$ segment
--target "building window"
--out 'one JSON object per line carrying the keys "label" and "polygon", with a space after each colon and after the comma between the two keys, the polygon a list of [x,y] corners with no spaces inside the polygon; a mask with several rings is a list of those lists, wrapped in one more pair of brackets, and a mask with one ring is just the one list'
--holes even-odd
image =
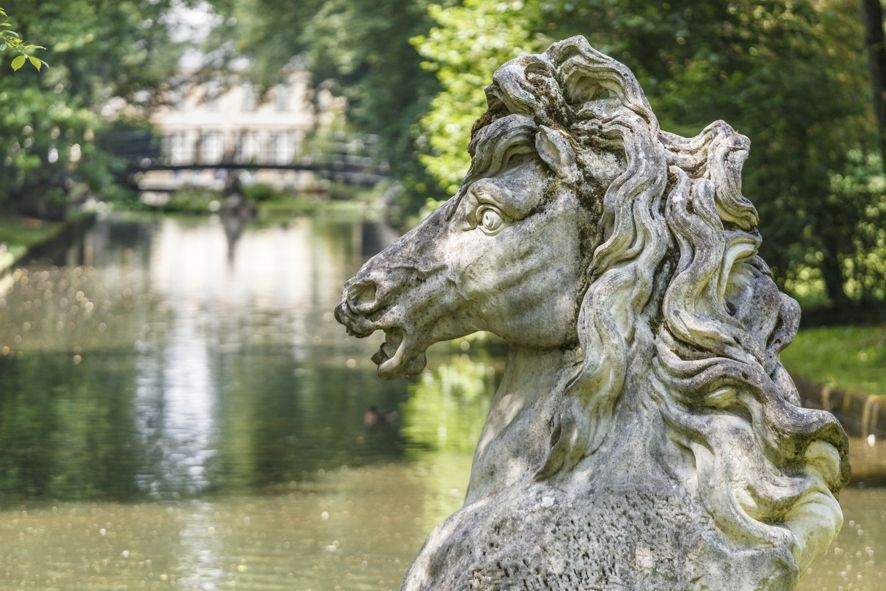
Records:
{"label": "building window", "polygon": [[188,134],[182,130],[178,132],[174,132],[168,135],[166,141],[166,152],[171,164],[175,165],[180,164],[190,164],[193,158],[193,145],[189,142]]}
{"label": "building window", "polygon": [[278,85],[275,89],[275,100],[276,110],[279,112],[287,112],[289,109],[289,102],[290,98],[289,87],[282,85]]}
{"label": "building window", "polygon": [[203,135],[201,143],[201,163],[217,163],[221,161],[223,156],[223,140],[221,132],[208,132]]}
{"label": "building window", "polygon": [[253,85],[247,84],[242,86],[242,111],[247,113],[255,111],[257,106],[256,99],[256,95]]}
{"label": "building window", "polygon": [[259,139],[257,133],[252,131],[244,131],[237,135],[237,143],[235,157],[236,161],[244,163],[252,162],[256,161],[260,150]]}
{"label": "building window", "polygon": [[209,80],[204,86],[203,105],[206,110],[212,112],[218,112],[223,88],[220,82],[215,80]]}
{"label": "building window", "polygon": [[295,154],[295,143],[293,134],[289,133],[277,133],[272,136],[272,141],[273,159],[276,164],[288,164],[292,162]]}

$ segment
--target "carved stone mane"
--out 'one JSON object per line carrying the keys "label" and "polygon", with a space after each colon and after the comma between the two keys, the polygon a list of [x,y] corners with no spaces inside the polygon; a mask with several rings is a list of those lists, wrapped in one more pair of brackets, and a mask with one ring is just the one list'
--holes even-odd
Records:
{"label": "carved stone mane", "polygon": [[799,572],[828,547],[843,522],[835,494],[849,478],[845,433],[830,413],[801,408],[795,387],[777,357],[796,332],[800,314],[796,302],[777,289],[758,251],[757,211],[741,192],[741,170],[750,142],[724,122],[715,122],[691,139],[662,131],[635,77],[624,65],[594,50],[583,37],[575,37],[554,44],[543,54],[518,57],[499,68],[487,90],[488,110],[475,124],[469,149],[473,160],[459,192],[427,220],[370,261],[346,285],[336,316],[357,337],[383,329],[387,338],[374,358],[383,377],[409,377],[423,370],[427,346],[479,330],[490,330],[512,345],[508,365],[479,442],[465,505],[433,531],[405,579],[403,589],[782,589],[794,586]]}

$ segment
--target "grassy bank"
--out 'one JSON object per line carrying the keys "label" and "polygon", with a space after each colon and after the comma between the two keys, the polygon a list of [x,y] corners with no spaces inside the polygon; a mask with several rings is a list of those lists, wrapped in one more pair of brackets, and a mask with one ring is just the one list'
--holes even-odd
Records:
{"label": "grassy bank", "polygon": [[44,243],[55,238],[66,228],[66,222],[48,221],[22,217],[17,215],[0,212],[0,274],[6,270],[25,255],[30,248]]}
{"label": "grassy bank", "polygon": [[792,344],[782,353],[781,358],[788,370],[799,374],[811,380],[852,392],[886,396],[886,324],[870,326],[847,326],[811,328],[800,331]]}
{"label": "grassy bank", "polygon": [[[280,190],[265,184],[243,185],[242,191],[247,202],[254,207],[259,221],[284,219],[338,208],[351,209],[364,206],[370,191],[363,188],[334,184],[330,185],[327,192],[319,193],[298,193],[286,190]],[[172,193],[165,202],[149,204],[140,202],[122,204],[125,208],[130,210],[182,215],[205,215],[209,213],[220,213],[224,207],[225,196],[221,191],[195,186],[186,186]]]}

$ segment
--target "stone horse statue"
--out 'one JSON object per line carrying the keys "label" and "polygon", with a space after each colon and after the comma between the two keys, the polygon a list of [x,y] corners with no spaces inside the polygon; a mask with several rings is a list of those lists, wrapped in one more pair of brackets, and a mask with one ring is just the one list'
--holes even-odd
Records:
{"label": "stone horse statue", "polygon": [[489,109],[475,124],[470,142],[471,166],[458,192],[420,225],[371,260],[346,285],[335,317],[359,338],[382,329],[386,339],[373,358],[383,378],[407,378],[423,370],[429,345],[485,329],[511,344],[507,367],[476,449],[465,505],[432,532],[403,581],[403,589],[790,589],[801,571],[828,547],[842,525],[842,513],[834,495],[849,479],[846,435],[831,413],[801,408],[797,391],[777,356],[795,334],[799,320],[798,303],[779,291],[758,252],[757,210],[741,193],[741,169],[750,141],[719,120],[691,139],[662,131],[634,75],[624,65],[594,50],[582,36],[552,44],[543,54],[519,57],[499,67],[486,91]]}

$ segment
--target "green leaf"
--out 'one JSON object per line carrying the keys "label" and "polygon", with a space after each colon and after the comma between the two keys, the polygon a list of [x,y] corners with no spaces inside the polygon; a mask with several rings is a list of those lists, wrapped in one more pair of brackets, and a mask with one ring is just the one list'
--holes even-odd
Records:
{"label": "green leaf", "polygon": [[12,60],[11,64],[13,71],[18,71],[24,64],[27,58],[25,55],[20,55]]}
{"label": "green leaf", "polygon": [[29,56],[28,59],[33,67],[38,71],[40,71],[42,67],[43,63],[42,60],[32,56]]}

